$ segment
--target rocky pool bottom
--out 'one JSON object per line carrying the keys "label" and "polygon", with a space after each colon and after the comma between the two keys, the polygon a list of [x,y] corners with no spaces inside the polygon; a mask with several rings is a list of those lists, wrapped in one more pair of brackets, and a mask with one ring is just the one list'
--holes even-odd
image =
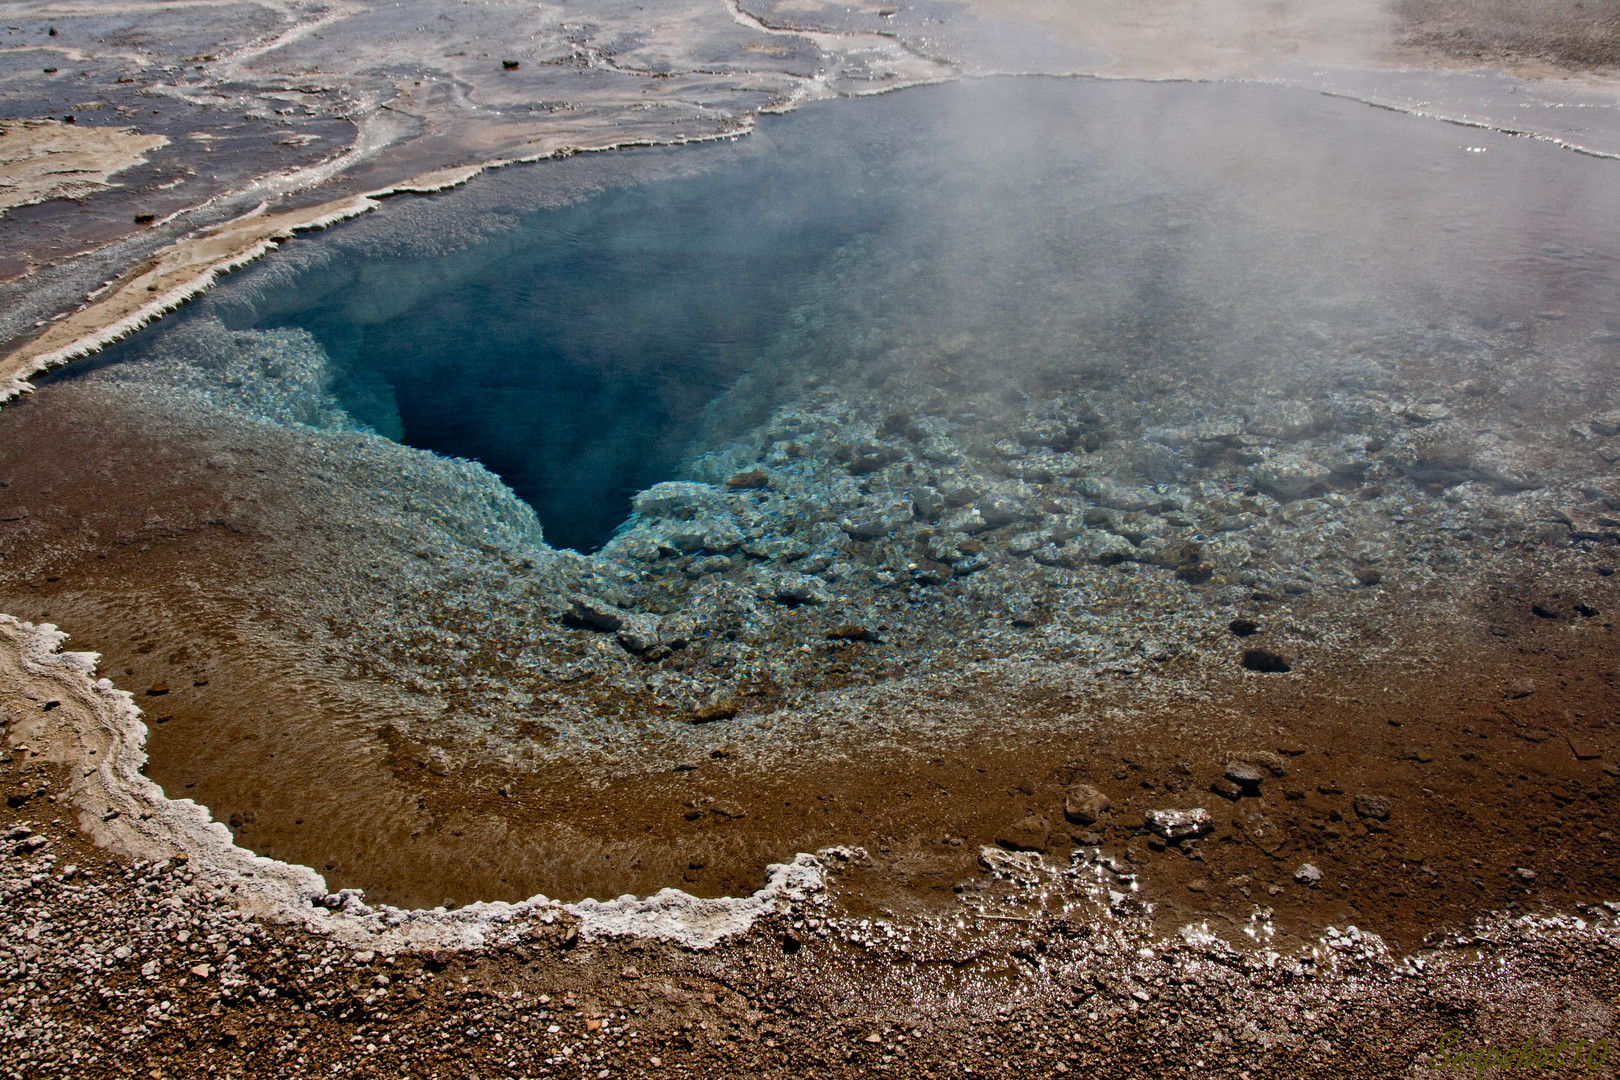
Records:
{"label": "rocky pool bottom", "polygon": [[[1446,459],[1498,479],[1427,478],[1418,456],[1470,401],[1356,410],[1304,427],[1122,439],[1134,388],[1108,400],[1069,450],[989,447],[949,464],[926,460],[894,408],[842,409],[843,439],[792,432],[797,452],[723,450],[683,482],[654,488],[604,557],[550,551],[533,543],[524,509],[475,466],[427,456],[350,427],[293,427],[213,404],[129,365],[50,385],[6,411],[4,611],[63,626],[145,710],[153,780],[208,807],[248,847],[401,906],[649,892],[670,884],[705,896],[751,893],[767,863],[838,844],[867,850],[839,897],[852,915],[913,919],[985,905],[981,847],[1037,849],[1060,867],[1073,857],[1145,903],[1164,933],[1195,920],[1236,941],[1261,911],[1285,942],[1350,921],[1407,950],[1486,911],[1564,909],[1612,890],[1614,560],[1602,489],[1607,418],[1552,429],[1586,453]],[[775,560],[761,524],[786,521],[823,540],[840,572],[816,577],[813,551]],[[1173,454],[1198,484],[1126,484],[1118,455]],[[1359,473],[1315,464],[1343,446],[1350,422],[1373,424],[1379,443]],[[1151,811],[1205,809],[1209,827],[1189,840],[1159,835]],[[881,538],[863,537],[862,513],[906,500],[911,510]],[[1265,493],[1280,460],[1311,480],[1298,491]],[[1102,792],[1108,813],[1069,813],[1075,784]],[[693,529],[734,531],[688,554],[681,536]],[[1542,470],[1517,491],[1499,475],[1529,460]],[[684,643],[634,637],[685,624]],[[950,562],[927,553],[941,535],[956,547]],[[938,490],[937,522],[917,504]],[[910,424],[944,423],[917,408]]]}
{"label": "rocky pool bottom", "polygon": [[[1059,415],[1085,419],[991,440],[929,398],[822,379],[784,407],[782,437],[724,447],[647,496],[604,556],[552,552],[537,544],[533,517],[480,468],[410,450],[316,410],[292,359],[321,360],[295,332],[237,334],[214,367],[181,350],[51,383],[2,413],[0,611],[61,625],[144,710],[154,778],[171,797],[197,799],[246,846],[399,905],[649,893],[670,884],[702,896],[750,894],[770,862],[840,844],[825,890],[705,952],[647,939],[591,939],[565,917],[472,951],[375,952],[242,915],[199,864],[136,862],[88,842],[96,819],[69,805],[73,775],[17,745],[50,701],[7,699],[5,894],[23,932],[0,1009],[35,1070],[115,1075],[133,1060],[176,1076],[349,1068],[361,1075],[614,1073],[992,1075],[1107,1067],[1131,1074],[1414,1076],[1452,1027],[1483,1048],[1606,1037],[1613,994],[1613,896],[1615,592],[1608,404],[1493,364],[1487,394],[1399,378],[1197,420],[1187,402],[1234,397],[1165,372],[1086,380]],[[239,376],[269,356],[302,412],[242,395],[278,385]]]}

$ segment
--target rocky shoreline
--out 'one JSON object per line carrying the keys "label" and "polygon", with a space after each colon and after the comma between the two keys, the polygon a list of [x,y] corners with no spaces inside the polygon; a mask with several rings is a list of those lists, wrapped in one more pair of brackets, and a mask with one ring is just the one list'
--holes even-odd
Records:
{"label": "rocky shoreline", "polygon": [[747,1075],[1057,1075],[1103,1067],[1123,1075],[1446,1076],[1457,1052],[1598,1045],[1608,1035],[1620,930],[1613,904],[1559,915],[1488,919],[1404,956],[1354,927],[1332,928],[1304,948],[1270,949],[1263,910],[1238,948],[1195,927],[1161,937],[1105,867],[1082,855],[1070,865],[985,849],[986,895],[959,916],[924,925],[850,916],[840,910],[840,867],[865,853],[830,854],[827,890],[811,890],[708,948],[683,947],[651,937],[600,936],[560,911],[526,924],[520,932],[460,949],[360,949],[344,935],[250,915],[183,853],[153,862],[107,851],[63,813],[69,771],[17,747],[3,764],[7,783],[34,789],[22,805],[0,810],[5,845],[0,891],[15,916],[0,959],[0,1006],[13,1076],[111,1076],[150,1071],[162,1076],[323,1075],[336,1069],[355,1076]]}

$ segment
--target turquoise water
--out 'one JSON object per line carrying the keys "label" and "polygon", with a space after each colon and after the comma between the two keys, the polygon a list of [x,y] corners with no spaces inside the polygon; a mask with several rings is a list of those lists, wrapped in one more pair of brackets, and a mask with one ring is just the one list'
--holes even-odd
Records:
{"label": "turquoise water", "polygon": [[598,548],[629,512],[630,495],[675,472],[703,406],[750,368],[794,301],[794,292],[842,242],[881,225],[881,209],[870,200],[846,200],[828,177],[812,188],[785,189],[781,165],[751,158],[695,180],[621,190],[524,220],[519,236],[436,259],[371,265],[363,279],[328,289],[320,278],[295,285],[312,302],[268,325],[298,326],[312,332],[340,368],[337,397],[354,417],[405,443],[483,462],[539,511],[552,544],[584,550]]}
{"label": "turquoise water", "polygon": [[[632,152],[499,174],[432,201],[414,220],[395,202],[376,220],[295,243],[321,250],[227,284],[212,302],[235,328],[304,328],[331,356],[333,393],[355,419],[409,445],[482,461],[536,509],[552,544],[594,551],[624,519],[632,493],[680,472],[694,445],[717,435],[713,401],[765,361],[774,368],[750,394],[731,395],[727,434],[779,404],[782,373],[933,382],[946,397],[986,383],[1017,399],[1080,370],[1193,369],[1291,385],[1375,335],[1407,335],[1405,347],[1441,356],[1454,332],[1519,327],[1510,349],[1559,349],[1561,363],[1597,359],[1620,314],[1615,279],[1620,187],[1607,181],[1613,165],[1522,141],[1279,88],[1020,79],[929,88],[765,119],[759,133],[732,145]],[[925,372],[918,358],[952,341],[960,353],[949,379]],[[684,154],[684,174],[644,179],[647,166]],[[543,192],[581,175],[591,178],[561,206]]]}

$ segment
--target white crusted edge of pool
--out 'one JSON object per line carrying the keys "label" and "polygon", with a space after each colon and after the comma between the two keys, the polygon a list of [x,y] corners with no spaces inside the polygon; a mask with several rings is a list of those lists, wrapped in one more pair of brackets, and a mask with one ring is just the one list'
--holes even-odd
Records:
{"label": "white crusted edge of pool", "polygon": [[802,852],[789,863],[768,866],[766,886],[750,896],[704,899],[668,887],[650,896],[562,903],[540,895],[518,902],[478,902],[456,910],[369,906],[354,889],[331,894],[323,878],[311,868],[260,856],[236,845],[230,831],[194,800],[172,800],[144,774],[146,726],[131,693],[96,675],[97,653],[63,651],[68,636],[49,623],[36,625],[0,613],[0,707],[11,713],[11,744],[72,770],[68,795],[77,810],[81,829],[100,845],[130,860],[161,861],[183,857],[199,884],[229,898],[247,915],[300,926],[355,947],[388,952],[415,949],[474,949],[522,940],[535,923],[564,912],[578,919],[581,937],[635,936],[660,939],[703,950],[728,937],[746,932],[760,916],[787,911],[824,888],[822,859]]}

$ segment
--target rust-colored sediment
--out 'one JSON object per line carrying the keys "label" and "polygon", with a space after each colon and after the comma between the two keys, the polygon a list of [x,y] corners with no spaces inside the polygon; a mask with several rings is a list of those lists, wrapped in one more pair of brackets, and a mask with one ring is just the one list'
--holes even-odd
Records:
{"label": "rust-colored sediment", "polygon": [[[149,774],[171,794],[207,804],[247,848],[321,870],[331,886],[364,886],[372,899],[410,906],[545,894],[563,899],[680,887],[700,895],[746,895],[769,863],[836,843],[865,846],[873,862],[849,877],[843,900],[855,910],[913,911],[952,903],[953,887],[976,878],[976,852],[1029,812],[1047,816],[1059,859],[1079,836],[1137,864],[1167,927],[1205,916],[1235,932],[1254,903],[1275,908],[1285,931],[1352,922],[1412,947],[1431,931],[1513,903],[1527,909],[1604,896],[1615,878],[1614,613],[1620,600],[1607,556],[1594,554],[1565,581],[1485,581],[1443,633],[1405,621],[1409,598],[1394,596],[1353,647],[1319,654],[1287,676],[1242,672],[1238,638],[1224,645],[1232,660],[1181,698],[1158,701],[1127,679],[1090,701],[987,697],[979,728],[960,739],[877,745],[858,755],[808,752],[785,764],[740,733],[723,756],[692,757],[664,770],[617,776],[591,752],[532,770],[448,768],[396,727],[400,696],[326,663],[301,642],[265,629],[259,612],[232,605],[232,583],[249,576],[307,573],[228,505],[202,456],[133,427],[115,410],[45,408],[44,394],[9,411],[0,467],[5,506],[50,508],[0,525],[0,611],[69,628],[74,648],[102,652],[102,673],[135,692],[151,726]],[[1188,853],[1157,845],[1141,826],[1146,809],[1205,805],[1218,828]],[[1260,795],[1230,802],[1208,790],[1228,759],[1257,751],[1278,755],[1287,775],[1264,780]],[[1094,829],[1065,825],[1062,789],[1079,780],[1108,792],[1116,810]],[[1357,794],[1386,796],[1394,807],[1386,822],[1356,813]],[[1305,861],[1324,873],[1314,887],[1293,879]],[[294,498],[265,475],[258,496]]]}

